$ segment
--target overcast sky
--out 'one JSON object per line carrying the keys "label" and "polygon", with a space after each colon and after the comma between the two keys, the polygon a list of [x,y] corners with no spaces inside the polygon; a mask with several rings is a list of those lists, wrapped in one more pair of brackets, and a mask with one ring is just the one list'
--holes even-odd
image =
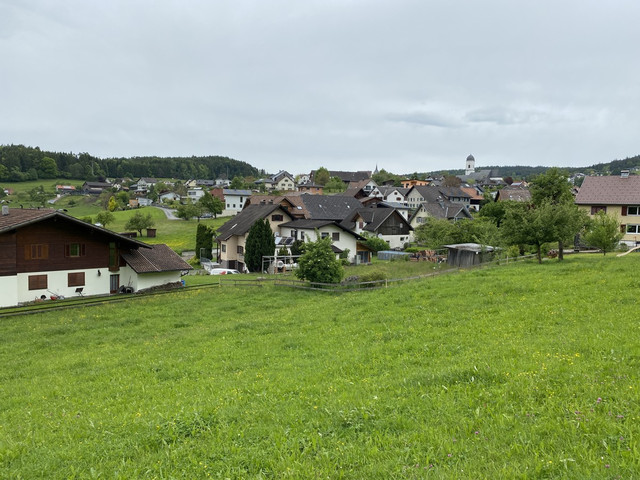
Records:
{"label": "overcast sky", "polygon": [[466,156],[473,153],[477,165],[585,166],[640,154],[640,0],[536,0],[441,0],[175,0],[0,0],[0,144],[24,144],[45,150],[92,154],[98,157],[224,155],[272,172],[283,169],[295,174],[324,166],[331,170],[373,170],[376,166],[398,174],[463,168]]}

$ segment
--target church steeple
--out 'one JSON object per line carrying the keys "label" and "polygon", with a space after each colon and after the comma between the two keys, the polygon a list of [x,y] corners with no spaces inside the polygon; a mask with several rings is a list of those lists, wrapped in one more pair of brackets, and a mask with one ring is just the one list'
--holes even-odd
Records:
{"label": "church steeple", "polygon": [[466,162],[465,175],[470,175],[475,172],[475,158],[471,154],[467,157]]}

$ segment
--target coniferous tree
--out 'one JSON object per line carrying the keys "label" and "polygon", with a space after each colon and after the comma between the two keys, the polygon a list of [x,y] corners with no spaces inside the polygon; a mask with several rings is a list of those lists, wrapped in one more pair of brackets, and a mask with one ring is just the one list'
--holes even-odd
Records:
{"label": "coniferous tree", "polygon": [[262,270],[262,256],[273,256],[275,252],[275,239],[269,222],[266,218],[263,220],[257,220],[252,226],[249,231],[245,245],[245,251],[244,255],[246,267],[252,272],[258,272]]}

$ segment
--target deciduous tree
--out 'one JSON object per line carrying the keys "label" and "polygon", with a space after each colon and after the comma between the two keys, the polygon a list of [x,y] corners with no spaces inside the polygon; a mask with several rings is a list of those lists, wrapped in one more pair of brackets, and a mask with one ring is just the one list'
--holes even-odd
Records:
{"label": "deciduous tree", "polygon": [[620,232],[620,224],[616,218],[608,215],[603,211],[599,211],[591,221],[587,232],[584,237],[585,241],[590,245],[599,248],[605,256],[607,252],[615,250],[624,234]]}
{"label": "deciduous tree", "polygon": [[145,229],[152,228],[154,225],[154,221],[150,213],[145,214],[140,211],[136,211],[136,213],[126,222],[125,227],[126,230],[136,230],[142,237],[142,230]]}
{"label": "deciduous tree", "polygon": [[330,236],[325,238],[320,238],[314,242],[307,242],[304,244],[303,253],[298,262],[298,267],[295,272],[296,276],[301,279],[317,283],[338,283],[342,280],[344,273],[344,269],[331,247],[332,243]]}

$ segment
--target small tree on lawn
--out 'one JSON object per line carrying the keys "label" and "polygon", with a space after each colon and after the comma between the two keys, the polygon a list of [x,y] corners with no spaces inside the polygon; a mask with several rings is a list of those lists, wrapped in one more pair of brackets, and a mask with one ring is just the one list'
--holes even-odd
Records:
{"label": "small tree on lawn", "polygon": [[275,251],[275,239],[268,220],[266,218],[263,220],[257,220],[252,226],[249,231],[245,245],[245,263],[250,272],[259,272],[262,270],[262,256],[273,256]]}
{"label": "small tree on lawn", "polygon": [[618,245],[624,234],[620,232],[619,223],[616,218],[608,215],[603,211],[599,211],[591,222],[589,229],[584,238],[587,244],[599,248],[605,256],[608,251],[613,251]]}
{"label": "small tree on lawn", "polygon": [[298,278],[312,282],[319,283],[338,283],[342,280],[344,273],[343,267],[331,248],[332,242],[330,237],[321,238],[314,242],[307,242],[304,244],[303,253],[298,262],[298,269],[294,272]]}
{"label": "small tree on lawn", "polygon": [[101,224],[104,228],[107,228],[107,225],[114,222],[115,218],[113,214],[110,211],[106,210],[105,211],[101,211],[96,215],[95,220],[96,222]]}
{"label": "small tree on lawn", "polygon": [[151,228],[154,226],[154,222],[150,213],[145,214],[139,211],[137,211],[127,222],[125,225],[125,230],[136,230],[142,237],[142,230],[145,229]]}
{"label": "small tree on lawn", "polygon": [[212,196],[209,192],[205,191],[203,196],[197,202],[203,207],[204,211],[212,214],[217,219],[217,214],[221,214],[223,212],[224,206],[223,202],[219,198]]}

